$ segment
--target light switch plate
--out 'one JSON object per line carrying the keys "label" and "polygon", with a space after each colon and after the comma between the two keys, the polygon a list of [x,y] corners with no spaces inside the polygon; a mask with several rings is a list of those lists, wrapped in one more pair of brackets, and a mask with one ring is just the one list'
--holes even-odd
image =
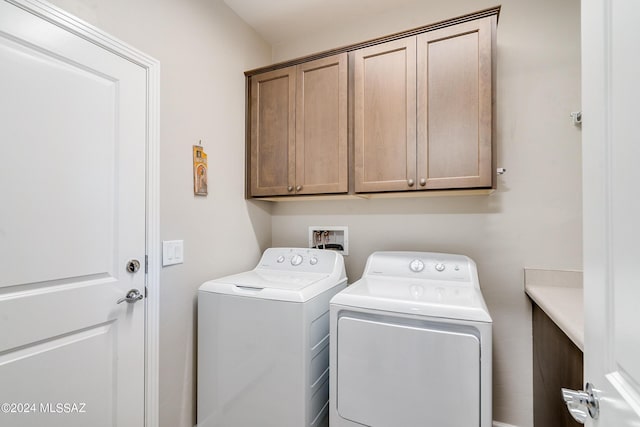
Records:
{"label": "light switch plate", "polygon": [[163,266],[166,266],[183,263],[184,261],[184,251],[183,240],[173,240],[169,241],[163,241]]}

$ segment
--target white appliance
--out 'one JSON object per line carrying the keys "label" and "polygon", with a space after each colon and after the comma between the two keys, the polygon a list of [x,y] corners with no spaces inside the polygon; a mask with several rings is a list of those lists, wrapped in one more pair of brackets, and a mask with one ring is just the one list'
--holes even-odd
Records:
{"label": "white appliance", "polygon": [[491,405],[492,369],[492,321],[480,290],[475,262],[466,256],[424,252],[375,252],[368,259],[363,277],[331,299],[330,421],[331,427],[409,427],[426,426],[449,427],[490,427],[492,423]]}
{"label": "white appliance", "polygon": [[326,250],[286,248],[271,248],[266,250],[254,270],[206,282],[200,287],[198,297],[198,358],[197,419],[199,427],[305,427],[328,426],[329,368],[329,301],[336,293],[345,288],[347,281],[342,254]]}

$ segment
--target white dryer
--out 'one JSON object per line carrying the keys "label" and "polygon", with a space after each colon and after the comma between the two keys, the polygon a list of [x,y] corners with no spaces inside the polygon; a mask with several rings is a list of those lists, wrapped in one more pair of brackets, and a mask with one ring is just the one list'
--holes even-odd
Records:
{"label": "white dryer", "polygon": [[492,321],[480,290],[475,262],[466,256],[434,253],[410,252],[375,252],[368,259],[363,277],[331,299],[330,421],[331,427],[409,427],[426,426],[449,427],[490,427],[492,423]]}
{"label": "white dryer", "polygon": [[266,250],[255,269],[203,283],[198,292],[198,356],[197,419],[199,427],[311,427],[328,426],[329,402],[329,300],[347,285],[343,258],[339,253],[325,250],[287,248],[272,248]]}

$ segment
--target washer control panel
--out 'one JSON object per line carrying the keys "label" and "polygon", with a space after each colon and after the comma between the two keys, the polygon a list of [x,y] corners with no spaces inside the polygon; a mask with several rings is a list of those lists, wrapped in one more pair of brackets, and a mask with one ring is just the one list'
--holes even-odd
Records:
{"label": "washer control panel", "polygon": [[341,255],[335,251],[301,248],[269,248],[264,253],[260,261],[259,266],[261,268],[276,270],[289,271],[311,272],[330,273],[335,267],[336,263]]}
{"label": "washer control panel", "polygon": [[365,275],[376,276],[388,276],[410,278],[426,280],[465,282],[472,282],[477,281],[477,273],[475,263],[468,257],[461,255],[423,252],[376,252],[369,257],[365,271]]}

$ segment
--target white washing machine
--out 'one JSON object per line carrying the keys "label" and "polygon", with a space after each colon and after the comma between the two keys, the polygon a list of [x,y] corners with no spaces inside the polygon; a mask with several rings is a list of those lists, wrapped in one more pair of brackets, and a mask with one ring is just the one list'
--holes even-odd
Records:
{"label": "white washing machine", "polygon": [[490,427],[492,423],[492,321],[480,290],[475,262],[466,256],[434,253],[410,252],[375,252],[368,259],[363,277],[331,299],[330,427],[411,427],[426,426],[449,427]]}
{"label": "white washing machine", "polygon": [[197,419],[199,427],[305,427],[328,426],[329,402],[329,300],[347,285],[342,255],[334,251],[290,248],[270,248],[265,251],[256,268],[250,271],[206,282],[200,287],[198,297],[198,358]]}

